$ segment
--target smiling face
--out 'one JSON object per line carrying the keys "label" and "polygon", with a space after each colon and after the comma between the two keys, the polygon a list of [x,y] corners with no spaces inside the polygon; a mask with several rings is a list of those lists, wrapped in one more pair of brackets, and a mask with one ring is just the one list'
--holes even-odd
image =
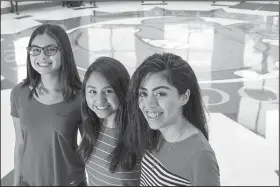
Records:
{"label": "smiling face", "polygon": [[100,118],[102,119],[106,119],[107,118],[113,114],[115,114],[119,106],[119,101],[113,89],[109,83],[103,75],[97,72],[93,72],[90,76],[86,84],[85,94],[88,107]]}
{"label": "smiling face", "polygon": [[149,73],[142,82],[139,91],[139,106],[149,125],[151,129],[155,130],[159,130],[161,131],[170,126],[175,124],[180,116],[182,116],[182,108],[185,102],[179,94],[177,89],[173,86],[169,84],[164,76],[163,71],[158,73]]}
{"label": "smiling face", "polygon": [[[47,56],[42,49],[40,55],[34,56],[30,55],[30,60],[31,64],[35,71],[42,75],[49,74],[58,74],[61,67],[61,54],[59,50],[57,51],[55,55],[51,56]],[[40,48],[44,47],[49,46],[46,50],[54,50],[53,46],[54,47],[58,47],[58,44],[55,39],[46,34],[42,34],[44,35],[37,35],[34,39],[31,44],[31,47],[40,47],[38,48],[32,49],[36,51],[33,52],[37,52]]]}

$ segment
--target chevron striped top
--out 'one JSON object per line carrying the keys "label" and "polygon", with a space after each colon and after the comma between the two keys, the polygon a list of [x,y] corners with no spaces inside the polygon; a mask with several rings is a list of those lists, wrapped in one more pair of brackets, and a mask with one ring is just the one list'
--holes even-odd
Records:
{"label": "chevron striped top", "polygon": [[99,137],[96,144],[95,144],[93,152],[89,160],[86,165],[86,169],[88,176],[88,185],[91,186],[139,186],[140,182],[141,166],[140,167],[141,157],[137,159],[135,168],[131,171],[120,170],[120,168],[117,168],[115,173],[111,173],[109,170],[109,166],[111,161],[110,156],[112,156],[111,152],[112,152],[116,145],[116,136],[117,130],[105,127],[102,127]]}
{"label": "chevron striped top", "polygon": [[142,159],[141,166],[141,171],[140,186],[220,186],[220,181],[219,168],[214,152],[205,138],[201,133],[193,135],[186,139],[173,145],[173,146],[170,152],[168,152],[173,143],[169,143],[161,139],[162,145],[158,152],[155,151],[151,152],[147,151]]}

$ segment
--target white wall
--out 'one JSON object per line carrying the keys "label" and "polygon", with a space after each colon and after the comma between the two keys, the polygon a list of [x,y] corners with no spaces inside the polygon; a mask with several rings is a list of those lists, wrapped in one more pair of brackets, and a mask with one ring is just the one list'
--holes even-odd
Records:
{"label": "white wall", "polygon": [[279,1],[248,1],[248,3],[253,3],[266,4],[279,4]]}
{"label": "white wall", "polygon": [[[44,3],[49,1],[21,1],[23,2],[19,2],[18,5],[20,6],[21,5],[34,4],[34,3],[38,4],[39,3]],[[4,8],[11,7],[10,1],[1,1],[1,9]]]}
{"label": "white wall", "polygon": [[10,4],[10,2],[8,1],[1,1],[1,9],[4,8],[11,7]]}

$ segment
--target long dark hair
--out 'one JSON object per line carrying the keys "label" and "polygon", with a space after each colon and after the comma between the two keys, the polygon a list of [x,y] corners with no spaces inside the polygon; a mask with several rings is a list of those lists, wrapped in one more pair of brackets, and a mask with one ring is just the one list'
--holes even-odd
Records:
{"label": "long dark hair", "polygon": [[169,53],[164,53],[162,54],[155,54],[149,57],[137,68],[132,77],[130,83],[128,90],[127,97],[128,122],[129,126],[127,128],[125,135],[125,143],[129,148],[130,150],[143,154],[147,150],[154,150],[159,142],[160,131],[151,129],[146,120],[139,107],[138,99],[139,97],[139,88],[142,82],[148,73],[165,72],[166,79],[168,83],[177,88],[180,95],[185,93],[188,88],[190,91],[190,97],[186,105],[183,106],[183,116],[192,124],[203,133],[208,141],[208,131],[207,129],[205,113],[203,109],[203,104],[200,90],[196,76],[189,64],[179,56]]}
{"label": "long dark hair", "polygon": [[[81,83],[80,79],[75,62],[73,53],[69,39],[67,34],[64,29],[59,26],[55,25],[47,24],[43,24],[34,30],[29,40],[28,47],[30,47],[34,38],[38,35],[48,34],[48,35],[56,40],[60,48],[61,58],[61,64],[62,62],[60,73],[60,79],[63,83],[62,92],[65,100],[72,99],[77,92],[81,89]],[[34,95],[38,96],[36,89],[40,82],[41,76],[38,72],[34,70],[31,64],[30,60],[30,56],[31,55],[27,54],[27,78],[23,80],[23,86],[32,86],[32,89],[30,93],[29,98],[30,98]]]}
{"label": "long dark hair", "polygon": [[78,148],[78,152],[81,158],[86,162],[88,161],[93,151],[93,148],[97,140],[100,133],[101,127],[101,122],[97,115],[88,107],[86,100],[85,90],[86,84],[90,76],[93,72],[97,72],[102,74],[107,80],[112,87],[118,99],[120,104],[117,110],[115,119],[116,129],[118,130],[116,146],[112,153],[111,161],[109,169],[113,172],[119,164],[119,158],[125,153],[122,139],[127,123],[126,106],[125,102],[126,94],[130,78],[129,74],[123,64],[117,60],[109,57],[99,57],[95,62],[90,65],[85,74],[82,86],[82,116],[84,131],[82,136],[82,140]]}

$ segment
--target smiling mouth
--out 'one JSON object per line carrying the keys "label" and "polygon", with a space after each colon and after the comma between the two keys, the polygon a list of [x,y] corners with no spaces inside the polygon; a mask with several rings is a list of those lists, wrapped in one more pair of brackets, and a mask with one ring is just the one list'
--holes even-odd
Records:
{"label": "smiling mouth", "polygon": [[95,104],[95,107],[99,110],[105,110],[111,105],[100,106],[96,106]]}
{"label": "smiling mouth", "polygon": [[51,65],[53,63],[49,62],[45,62],[43,63],[35,63],[40,67],[47,67]]}
{"label": "smiling mouth", "polygon": [[160,118],[163,114],[163,112],[151,112],[147,111],[146,114],[148,118],[148,119],[152,120],[156,120]]}

